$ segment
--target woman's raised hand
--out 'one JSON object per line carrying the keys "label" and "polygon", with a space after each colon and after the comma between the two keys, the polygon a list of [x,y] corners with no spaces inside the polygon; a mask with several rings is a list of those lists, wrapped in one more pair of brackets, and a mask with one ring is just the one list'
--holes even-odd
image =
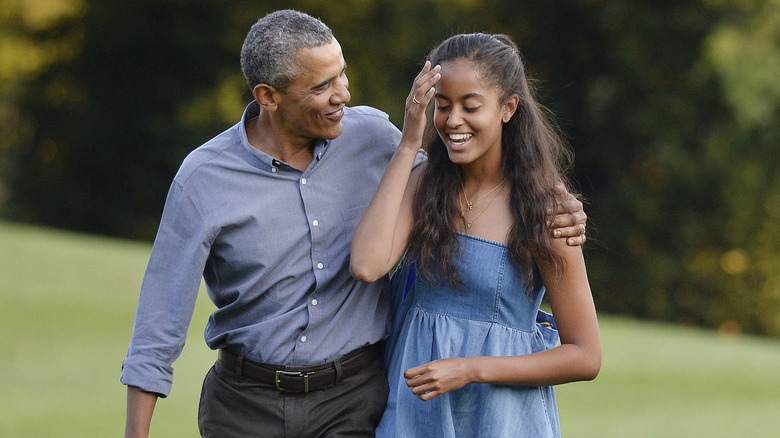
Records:
{"label": "woman's raised hand", "polygon": [[426,116],[425,111],[429,102],[433,98],[435,91],[434,86],[440,78],[440,73],[441,67],[438,65],[432,68],[430,61],[427,60],[421,71],[415,79],[410,93],[406,100],[404,121],[402,138],[419,148],[421,144],[426,124]]}

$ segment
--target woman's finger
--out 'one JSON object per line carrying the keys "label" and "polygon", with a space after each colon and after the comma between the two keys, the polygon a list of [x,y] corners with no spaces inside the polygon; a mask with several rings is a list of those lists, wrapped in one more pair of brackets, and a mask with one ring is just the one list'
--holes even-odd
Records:
{"label": "woman's finger", "polygon": [[421,375],[424,371],[425,365],[427,365],[428,364],[425,364],[407,369],[403,374],[406,379],[410,379],[416,376],[417,376]]}
{"label": "woman's finger", "polygon": [[436,389],[435,385],[428,383],[430,384],[425,384],[417,386],[412,386],[411,389],[413,393],[413,394],[418,395],[418,396],[434,390]]}
{"label": "woman's finger", "polygon": [[433,88],[440,78],[440,73],[441,67],[438,65],[432,68],[429,61],[426,61],[426,63],[419,75],[415,79],[407,103],[409,103],[426,106],[435,91]]}

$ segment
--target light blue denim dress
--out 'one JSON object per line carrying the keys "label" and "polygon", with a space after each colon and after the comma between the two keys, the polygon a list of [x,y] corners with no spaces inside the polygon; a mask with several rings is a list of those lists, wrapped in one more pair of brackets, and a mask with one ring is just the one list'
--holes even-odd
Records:
{"label": "light blue denim dress", "polygon": [[470,384],[425,402],[418,399],[407,385],[403,373],[406,369],[442,358],[488,355],[493,356],[523,355],[552,348],[558,343],[557,331],[538,322],[553,323],[551,315],[538,310],[545,289],[538,280],[528,294],[522,276],[512,265],[506,245],[476,237],[458,233],[461,257],[456,261],[463,284],[452,289],[442,278],[435,285],[415,277],[413,265],[401,268],[393,277],[394,327],[387,345],[387,363],[390,392],[387,407],[376,433],[379,438],[414,437],[531,437],[536,438],[561,437],[555,395],[552,386],[535,387],[501,384]]}

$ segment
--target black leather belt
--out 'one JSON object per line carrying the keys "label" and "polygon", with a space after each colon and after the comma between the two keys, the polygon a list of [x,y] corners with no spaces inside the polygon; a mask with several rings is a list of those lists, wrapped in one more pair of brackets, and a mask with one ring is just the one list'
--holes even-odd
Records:
{"label": "black leather belt", "polygon": [[291,366],[261,363],[250,360],[239,356],[226,349],[219,349],[218,360],[223,366],[239,375],[276,388],[281,391],[303,393],[319,389],[325,386],[338,383],[343,379],[356,374],[362,369],[379,358],[378,347],[374,345],[355,350],[333,361],[321,365],[309,366]]}

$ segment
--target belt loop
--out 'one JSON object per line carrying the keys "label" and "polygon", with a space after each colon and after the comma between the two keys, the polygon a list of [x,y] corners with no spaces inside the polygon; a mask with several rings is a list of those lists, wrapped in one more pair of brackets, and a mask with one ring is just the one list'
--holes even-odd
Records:
{"label": "belt loop", "polygon": [[333,364],[335,371],[335,382],[333,382],[337,385],[340,384],[343,376],[342,366],[341,361],[338,359],[333,362]]}
{"label": "belt loop", "polygon": [[243,355],[239,355],[237,356],[236,367],[235,372],[239,378],[239,381],[243,381],[243,367],[244,357]]}

